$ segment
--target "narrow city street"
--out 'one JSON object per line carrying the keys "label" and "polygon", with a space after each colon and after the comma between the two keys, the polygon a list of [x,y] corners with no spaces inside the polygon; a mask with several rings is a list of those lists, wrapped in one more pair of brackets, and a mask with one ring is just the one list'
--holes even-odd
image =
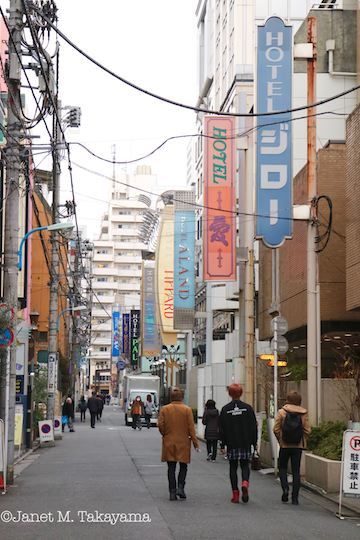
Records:
{"label": "narrow city street", "polygon": [[[326,538],[354,540],[360,537],[360,520],[340,521],[335,517],[336,505],[303,489],[299,507],[280,503],[280,488],[273,476],[265,476],[257,472],[252,472],[249,504],[231,505],[227,463],[221,456],[215,464],[207,462],[204,444],[200,455],[194,452],[186,487],[188,500],[168,501],[166,466],[160,462],[161,439],[157,429],[136,431],[124,426],[122,410],[108,405],[104,410],[102,423],[98,423],[95,430],[77,420],[74,433],[67,432],[54,448],[37,450],[29,459],[17,466],[18,475],[8,494],[0,498],[0,536],[2,540],[18,539],[93,539],[98,538],[134,540],[197,539],[243,539],[256,540],[293,538],[306,540]],[[90,521],[106,519],[98,513],[126,514],[131,513],[148,514],[151,521],[123,523],[120,517],[115,524]],[[27,519],[26,513],[47,514],[40,523],[15,523],[19,519]],[[25,468],[26,461],[31,463]]]}

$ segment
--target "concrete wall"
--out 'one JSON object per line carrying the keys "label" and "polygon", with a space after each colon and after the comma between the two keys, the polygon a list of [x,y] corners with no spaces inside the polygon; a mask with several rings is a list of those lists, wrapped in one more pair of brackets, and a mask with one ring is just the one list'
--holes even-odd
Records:
{"label": "concrete wall", "polygon": [[[345,211],[345,164],[348,153],[344,144],[331,144],[318,152],[318,193],[329,195],[333,204],[333,232],[326,248],[319,256],[321,297],[321,322],[330,321],[360,321],[359,314],[348,312],[346,304],[345,265],[345,243],[344,239],[346,231],[344,215]],[[306,308],[306,227],[306,223],[294,223],[293,239],[285,243],[280,249],[280,279],[281,313],[287,318],[290,331],[306,326],[307,321]],[[260,245],[260,270],[259,319],[260,339],[267,339],[270,334],[270,317],[266,311],[271,304],[271,250]],[[303,204],[307,202],[306,167],[294,178],[294,204]],[[359,189],[354,184],[351,196],[354,217],[359,213],[355,209],[358,198],[353,196]],[[360,220],[354,235],[355,246],[360,246]],[[352,244],[351,257],[358,259],[360,269],[360,249],[354,248]],[[325,224],[328,212],[325,205],[321,204],[320,209],[322,220]],[[357,162],[354,156],[354,169],[360,173],[360,158]]]}
{"label": "concrete wall", "polygon": [[[322,392],[321,413],[323,421],[342,421],[347,422],[350,417],[350,404],[355,392],[355,382],[351,379],[322,379]],[[302,405],[307,409],[307,381],[296,382],[288,381],[279,390],[279,408],[284,404],[286,395],[290,391],[294,390],[300,393],[302,397]],[[263,388],[259,387],[259,401],[260,408],[265,409],[265,393]]]}
{"label": "concrete wall", "polygon": [[[317,20],[317,73],[328,73],[328,54],[326,50],[326,40],[335,39],[334,64],[334,71],[339,72],[356,72],[357,57],[356,53],[357,27],[356,12],[352,10],[311,10],[309,16],[315,16]],[[307,42],[307,20],[305,20],[297,32],[294,40],[295,44]],[[294,73],[306,73],[306,61],[295,60]]]}

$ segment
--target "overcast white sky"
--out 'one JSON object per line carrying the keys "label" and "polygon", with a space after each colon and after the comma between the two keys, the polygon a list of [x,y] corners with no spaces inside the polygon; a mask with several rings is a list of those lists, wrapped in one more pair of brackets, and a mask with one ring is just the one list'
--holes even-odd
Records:
{"label": "overcast white sky", "polygon": [[[194,105],[198,97],[197,74],[197,35],[195,11],[197,0],[104,0],[100,2],[93,0],[57,0],[59,28],[78,45],[97,60],[125,78],[153,92],[178,101]],[[105,73],[82,57],[60,39],[60,95],[63,105],[80,105],[82,112],[82,124],[80,129],[66,131],[67,139],[82,142],[94,151],[111,159],[111,146],[116,143],[118,161],[132,159],[147,153],[169,136],[195,133],[195,113],[157,101],[130,88]],[[88,237],[96,237],[99,229],[100,219],[106,206],[110,183],[73,167],[79,225],[87,225]],[[153,157],[139,163],[151,165],[153,173],[157,175],[159,184],[167,187],[184,186],[186,179],[186,149],[189,139],[169,143]],[[91,157],[85,151],[72,146],[71,153],[74,162],[108,175],[112,176],[112,166]],[[65,160],[62,164],[62,199],[70,198],[65,190],[68,184],[66,171],[67,165]],[[130,173],[135,169],[136,164],[126,167]],[[8,7],[9,2],[1,1],[2,6]]]}

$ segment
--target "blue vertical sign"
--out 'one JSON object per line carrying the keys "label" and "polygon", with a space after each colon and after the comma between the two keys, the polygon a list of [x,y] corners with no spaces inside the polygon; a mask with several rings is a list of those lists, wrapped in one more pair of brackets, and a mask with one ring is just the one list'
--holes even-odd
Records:
{"label": "blue vertical sign", "polygon": [[120,322],[120,311],[118,307],[114,307],[113,309],[112,316],[112,356],[115,357],[119,357],[120,355],[120,328],[119,330]]}
{"label": "blue vertical sign", "polygon": [[[266,245],[273,248],[280,246],[286,238],[290,238],[292,234],[292,168],[291,113],[285,113],[258,117],[256,169],[256,234],[257,238],[261,238]],[[279,17],[272,17],[267,20],[265,26],[258,27],[257,88],[257,112],[273,112],[291,109],[292,101],[292,28],[285,25]]]}
{"label": "blue vertical sign", "polygon": [[175,210],[174,240],[174,309],[195,309],[195,239],[195,212],[191,211]]}

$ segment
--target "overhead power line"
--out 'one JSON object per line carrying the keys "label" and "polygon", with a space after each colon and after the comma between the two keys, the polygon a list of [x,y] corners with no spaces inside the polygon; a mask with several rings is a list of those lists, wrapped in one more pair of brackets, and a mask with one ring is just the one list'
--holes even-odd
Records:
{"label": "overhead power line", "polygon": [[[156,147],[148,153],[140,157],[129,160],[121,161],[114,161],[97,154],[82,143],[77,141],[67,143],[70,145],[76,145],[82,148],[95,158],[108,163],[118,165],[122,165],[131,164],[145,159],[153,155],[163,147],[170,141],[186,138],[193,138],[198,137],[211,139],[215,139],[217,137],[201,133],[187,134],[170,136],[163,141]],[[249,128],[241,133],[236,133],[227,137],[224,137],[225,140],[231,140],[240,138],[260,129],[261,128],[281,124],[284,122],[280,121],[278,122],[271,122]],[[305,119],[312,116],[319,116],[327,114],[332,114],[340,116],[348,116],[348,113],[340,113],[333,111],[325,111],[313,114],[289,119],[289,122]]]}
{"label": "overhead power line", "polygon": [[[92,57],[77,45],[46,17],[43,12],[34,5],[32,5],[32,9],[42,17],[55,31],[64,41],[84,57],[105,72],[130,87],[148,96],[161,101],[184,109],[191,110],[198,113],[204,113],[225,116],[248,117],[257,117],[279,115],[305,110],[322,105],[349,94],[359,89],[360,85],[357,85],[340,93],[312,104],[301,106],[294,108],[279,111],[271,112],[241,113],[236,113],[221,111],[217,111],[193,106],[176,101],[156,94],[124,78]],[[23,0],[24,4],[28,5],[28,0]]]}

